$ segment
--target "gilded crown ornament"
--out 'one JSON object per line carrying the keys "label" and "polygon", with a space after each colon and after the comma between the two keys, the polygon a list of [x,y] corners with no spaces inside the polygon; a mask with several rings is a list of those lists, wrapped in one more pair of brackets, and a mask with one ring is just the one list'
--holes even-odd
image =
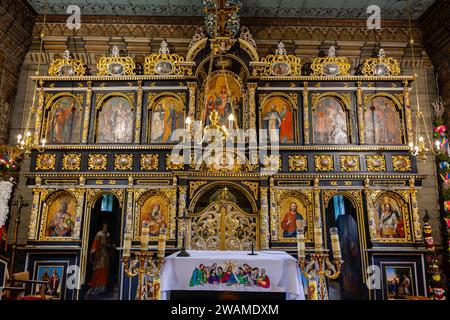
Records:
{"label": "gilded crown ornament", "polygon": [[136,65],[132,57],[125,57],[120,55],[120,51],[117,46],[113,46],[111,50],[111,55],[108,57],[101,57],[97,65],[97,75],[102,76],[115,76],[134,75],[135,73]]}
{"label": "gilded crown ornament", "polygon": [[395,76],[400,74],[401,72],[399,61],[395,59],[390,57],[386,58],[386,51],[381,47],[376,58],[370,58],[365,60],[363,64],[362,71],[363,75],[368,76]]}
{"label": "gilded crown ornament", "polygon": [[192,75],[192,67],[196,64],[192,62],[186,62],[183,57],[175,53],[170,53],[169,45],[164,39],[161,43],[160,48],[158,52],[150,55],[145,58],[144,73],[150,75]]}
{"label": "gilded crown ornament", "polygon": [[275,54],[271,54],[264,58],[262,58],[260,62],[252,62],[250,63],[253,68],[253,75],[270,76],[294,76],[301,75],[301,59],[293,55],[288,55],[284,44],[281,40],[277,45],[277,49],[275,50]]}
{"label": "gilded crown ornament", "polygon": [[82,76],[86,75],[86,68],[83,63],[81,59],[73,59],[69,50],[65,50],[62,58],[53,60],[49,67],[48,72],[50,76],[64,76],[68,77],[73,76]]}
{"label": "gilded crown ornament", "polygon": [[336,49],[334,45],[329,48],[328,52],[328,56],[324,58],[315,58],[311,66],[312,71],[314,76],[349,76],[350,64],[346,57],[336,57]]}

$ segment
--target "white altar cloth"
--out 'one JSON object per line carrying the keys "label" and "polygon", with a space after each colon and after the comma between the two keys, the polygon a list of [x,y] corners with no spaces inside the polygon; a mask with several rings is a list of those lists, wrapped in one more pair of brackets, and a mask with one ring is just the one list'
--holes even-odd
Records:
{"label": "white altar cloth", "polygon": [[249,251],[199,251],[189,250],[190,257],[177,257],[178,252],[166,257],[161,276],[161,293],[163,299],[167,298],[169,292],[176,290],[231,291],[258,292],[284,292],[288,300],[305,300],[300,270],[296,259],[282,251],[258,251],[256,255],[248,255]]}

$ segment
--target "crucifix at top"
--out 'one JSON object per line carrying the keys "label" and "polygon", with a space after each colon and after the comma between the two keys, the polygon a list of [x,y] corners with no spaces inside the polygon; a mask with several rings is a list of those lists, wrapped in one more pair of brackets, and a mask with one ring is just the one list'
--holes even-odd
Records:
{"label": "crucifix at top", "polygon": [[209,2],[215,2],[214,6],[209,6],[205,8],[205,13],[215,15],[217,23],[217,28],[215,36],[219,37],[228,35],[227,34],[226,26],[229,15],[236,13],[240,10],[240,7],[235,5],[226,6],[226,0],[213,0]]}

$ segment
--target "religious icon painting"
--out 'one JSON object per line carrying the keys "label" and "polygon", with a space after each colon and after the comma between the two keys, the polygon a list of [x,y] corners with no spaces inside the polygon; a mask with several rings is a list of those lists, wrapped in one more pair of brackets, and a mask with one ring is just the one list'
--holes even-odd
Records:
{"label": "religious icon painting", "polygon": [[397,265],[390,265],[383,265],[383,273],[385,282],[384,287],[386,298],[389,300],[403,300],[409,297],[417,295],[416,293],[415,278],[413,272],[413,265],[409,264]]}
{"label": "religious icon painting", "polygon": [[150,143],[170,143],[179,141],[179,135],[174,134],[177,129],[183,129],[185,124],[185,109],[182,101],[176,97],[168,95],[158,99],[152,103],[151,109],[149,113],[149,117]]}
{"label": "religious icon painting", "polygon": [[149,229],[150,239],[156,240],[159,235],[162,228],[168,229],[169,223],[169,210],[170,206],[169,202],[165,196],[161,194],[157,193],[149,193],[142,195],[138,202],[138,207],[139,213],[137,216],[137,223],[135,227],[136,233],[136,240],[140,239],[141,234],[143,225],[148,225]]}
{"label": "religious icon painting", "polygon": [[63,144],[78,143],[80,142],[81,128],[81,120],[82,116],[81,105],[77,98],[70,96],[64,96],[55,101],[51,106],[47,114],[47,122],[46,139],[48,144]]}
{"label": "religious icon painting", "polygon": [[274,142],[278,141],[282,144],[291,144],[295,142],[295,138],[293,105],[287,98],[280,96],[273,96],[266,100],[262,108],[261,118],[261,122],[263,129],[267,130],[268,138],[270,142]]}
{"label": "religious icon painting", "polygon": [[48,239],[64,239],[73,237],[74,229],[76,224],[77,208],[77,201],[72,195],[64,191],[60,191],[52,194],[48,197],[43,206],[43,215],[41,227],[41,238]]}
{"label": "religious icon painting", "polygon": [[340,101],[333,97],[324,97],[315,103],[313,110],[313,141],[317,144],[345,144],[349,143],[349,138],[347,114],[344,107]]}
{"label": "religious icon painting", "polygon": [[129,100],[121,96],[114,96],[106,100],[100,108],[98,112],[96,127],[96,143],[131,143],[134,128],[133,125],[133,108]]}
{"label": "religious icon painting", "polygon": [[203,121],[207,127],[211,124],[210,116],[213,110],[217,112],[219,118],[218,123],[219,127],[225,125],[228,129],[230,125],[230,115],[234,115],[234,120],[232,124],[234,128],[242,128],[243,120],[243,98],[241,86],[237,80],[229,74],[216,74],[211,77],[209,81],[209,87],[207,93],[205,105],[206,109],[203,113]]}
{"label": "religious icon painting", "polygon": [[410,238],[409,225],[409,221],[407,216],[408,210],[407,205],[401,196],[394,192],[385,192],[378,197],[375,205],[374,222],[376,230],[377,240],[384,242],[405,242]]}
{"label": "religious icon painting", "polygon": [[370,100],[369,101],[365,108],[365,140],[366,144],[397,145],[402,144],[402,123],[400,114],[393,100],[382,96],[378,96]]}
{"label": "religious icon painting", "polygon": [[273,228],[277,230],[272,230],[272,235],[276,234],[277,240],[281,242],[297,242],[297,230],[300,228],[304,228],[305,236],[306,241],[311,241],[313,236],[313,229],[308,227],[309,225],[313,225],[313,215],[311,202],[312,200],[312,193],[308,191],[305,193],[301,193],[294,191],[276,190],[275,194],[277,206],[275,216],[270,217],[276,224]]}
{"label": "religious icon painting", "polygon": [[56,299],[61,299],[61,295],[63,287],[65,276],[65,265],[55,264],[49,264],[37,263],[35,267],[34,276],[35,280],[46,282],[33,285],[33,291],[35,295],[42,295],[51,296]]}

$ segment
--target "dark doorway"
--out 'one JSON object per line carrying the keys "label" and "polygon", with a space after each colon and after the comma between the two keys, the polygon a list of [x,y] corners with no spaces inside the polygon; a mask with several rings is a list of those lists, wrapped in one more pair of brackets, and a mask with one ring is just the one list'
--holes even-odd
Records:
{"label": "dark doorway", "polygon": [[[361,255],[359,243],[359,237],[357,221],[357,212],[351,201],[343,195],[335,195],[330,201],[326,210],[327,227],[337,227],[342,254],[343,264],[341,274],[337,280],[330,281],[329,286],[329,298],[332,300],[362,300],[365,293],[363,285],[362,278]],[[328,238],[328,247],[331,248],[331,242]]]}
{"label": "dark doorway", "polygon": [[120,246],[120,240],[121,210],[118,199],[112,194],[105,192],[96,202],[91,212],[91,216],[89,228],[89,245],[87,259],[87,264],[85,298],[90,300],[99,299],[118,299],[118,295],[119,257],[116,247]]}

